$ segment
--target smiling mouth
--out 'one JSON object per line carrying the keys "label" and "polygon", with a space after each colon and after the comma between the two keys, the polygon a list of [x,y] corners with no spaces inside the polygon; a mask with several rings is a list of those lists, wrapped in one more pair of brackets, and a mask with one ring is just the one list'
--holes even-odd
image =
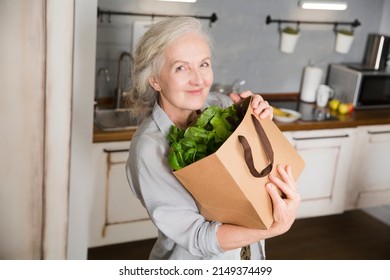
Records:
{"label": "smiling mouth", "polygon": [[203,89],[199,89],[195,90],[193,90],[187,91],[191,94],[196,95],[200,95],[203,91]]}

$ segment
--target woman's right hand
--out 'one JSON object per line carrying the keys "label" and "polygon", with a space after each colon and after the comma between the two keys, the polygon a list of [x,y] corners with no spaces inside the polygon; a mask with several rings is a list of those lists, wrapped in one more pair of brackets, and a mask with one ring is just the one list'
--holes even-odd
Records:
{"label": "woman's right hand", "polygon": [[[290,165],[284,166],[278,165],[277,170],[280,176],[280,178],[270,174],[269,178],[271,182],[266,184],[266,188],[272,200],[273,204],[273,213],[274,221],[269,230],[272,236],[276,236],[284,233],[288,231],[292,225],[296,218],[297,211],[300,204],[301,199],[297,189],[297,186],[292,174],[291,167]],[[282,192],[282,196],[278,191],[278,188]]]}

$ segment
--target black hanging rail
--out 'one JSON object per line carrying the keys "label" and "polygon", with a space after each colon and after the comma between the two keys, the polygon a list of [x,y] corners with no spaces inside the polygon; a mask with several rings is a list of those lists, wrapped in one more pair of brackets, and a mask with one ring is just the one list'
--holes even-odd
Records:
{"label": "black hanging rail", "polygon": [[[151,13],[153,14],[144,13],[124,12],[105,10],[101,10],[99,7],[97,13],[98,18],[100,18],[104,15],[107,15],[110,22],[110,18],[112,15],[127,16],[146,16],[154,18],[155,17],[172,17],[183,16],[181,15],[173,15],[161,14],[157,14]],[[210,16],[190,16],[198,19],[202,19],[209,20],[210,22],[210,27],[212,23],[216,22],[218,18],[215,12]]]}
{"label": "black hanging rail", "polygon": [[346,22],[340,21],[342,22],[336,21],[308,21],[292,20],[276,19],[272,19],[270,15],[268,15],[266,19],[266,24],[275,23],[281,24],[282,23],[294,23],[298,25],[303,24],[328,24],[333,25],[336,27],[335,28],[339,25],[349,25],[353,27],[357,27],[361,25],[361,24],[356,18],[354,21],[350,22]]}

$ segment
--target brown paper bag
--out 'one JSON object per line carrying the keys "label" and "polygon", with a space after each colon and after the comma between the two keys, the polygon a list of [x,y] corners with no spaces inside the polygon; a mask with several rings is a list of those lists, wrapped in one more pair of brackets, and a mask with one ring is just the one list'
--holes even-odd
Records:
{"label": "brown paper bag", "polygon": [[233,133],[216,152],[173,173],[176,177],[192,195],[197,203],[200,213],[209,221],[218,221],[224,223],[239,225],[250,228],[263,229],[268,229],[273,221],[273,211],[271,199],[264,185],[269,182],[267,174],[271,173],[276,176],[280,176],[276,170],[277,164],[288,165],[292,167],[293,176],[297,180],[304,167],[304,162],[297,152],[270,118],[261,121],[254,113],[250,104],[251,98],[247,98],[237,106],[237,111],[243,111],[245,115],[241,123]]}

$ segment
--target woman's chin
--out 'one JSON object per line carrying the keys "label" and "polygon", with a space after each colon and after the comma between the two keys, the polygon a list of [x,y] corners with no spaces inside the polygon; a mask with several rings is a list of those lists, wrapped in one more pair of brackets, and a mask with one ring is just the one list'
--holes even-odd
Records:
{"label": "woman's chin", "polygon": [[204,104],[207,98],[207,96],[208,94],[201,93],[203,94],[195,95],[191,95],[191,100],[192,101],[188,100],[188,104],[192,104],[190,105],[196,110],[200,109]]}

